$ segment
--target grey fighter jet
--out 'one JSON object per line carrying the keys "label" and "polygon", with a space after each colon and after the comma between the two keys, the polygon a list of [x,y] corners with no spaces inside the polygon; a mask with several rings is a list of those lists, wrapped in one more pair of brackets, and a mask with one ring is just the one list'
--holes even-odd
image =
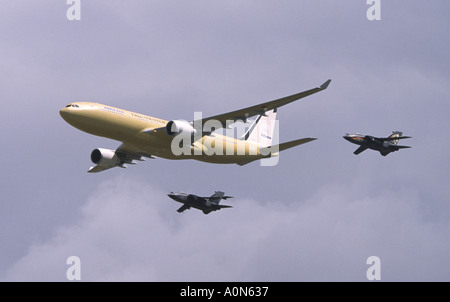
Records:
{"label": "grey fighter jet", "polygon": [[404,148],[412,148],[409,146],[399,146],[397,142],[401,139],[411,138],[408,136],[402,136],[402,132],[394,131],[391,135],[385,138],[381,138],[368,135],[356,134],[348,134],[342,137],[352,143],[356,144],[361,146],[354,152],[355,156],[359,154],[367,149],[371,149],[379,151],[381,155],[385,156],[392,152],[397,151]]}
{"label": "grey fighter jet", "polygon": [[233,198],[234,197],[224,195],[225,193],[220,191],[216,191],[213,195],[209,197],[202,197],[192,194],[187,194],[182,192],[176,193],[171,192],[168,196],[174,200],[184,204],[176,211],[180,213],[192,207],[203,211],[204,214],[208,214],[213,211],[219,210],[223,208],[230,208],[233,206],[225,205],[219,205],[219,202],[223,199]]}

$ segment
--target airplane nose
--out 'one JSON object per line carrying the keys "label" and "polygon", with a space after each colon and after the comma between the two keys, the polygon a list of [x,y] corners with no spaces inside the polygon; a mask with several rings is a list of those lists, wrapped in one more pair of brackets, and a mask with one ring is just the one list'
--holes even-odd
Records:
{"label": "airplane nose", "polygon": [[176,195],[171,193],[172,194],[167,194],[167,196],[175,200]]}
{"label": "airplane nose", "polygon": [[59,111],[60,115],[63,119],[66,119],[68,117],[69,113],[68,110],[69,112],[68,108],[64,107],[66,108],[63,108]]}
{"label": "airplane nose", "polygon": [[344,139],[348,141],[352,141],[352,139],[350,135],[346,135],[342,137],[344,138]]}
{"label": "airplane nose", "polygon": [[59,112],[61,117],[67,122],[69,122],[69,120],[72,120],[80,115],[80,112],[72,107],[68,105],[60,110]]}

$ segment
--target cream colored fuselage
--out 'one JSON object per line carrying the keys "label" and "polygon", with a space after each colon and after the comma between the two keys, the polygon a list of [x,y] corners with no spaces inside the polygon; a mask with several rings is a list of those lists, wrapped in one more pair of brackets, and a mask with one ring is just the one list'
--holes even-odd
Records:
{"label": "cream colored fuselage", "polygon": [[191,142],[189,151],[179,155],[174,155],[172,141],[177,138],[160,130],[167,125],[168,121],[121,109],[97,103],[85,102],[75,102],[60,110],[60,114],[64,120],[74,127],[90,134],[119,141],[147,156],[155,156],[170,159],[194,159],[214,163],[239,163],[251,161],[263,157],[257,145],[249,142],[218,134],[199,136],[194,138]]}

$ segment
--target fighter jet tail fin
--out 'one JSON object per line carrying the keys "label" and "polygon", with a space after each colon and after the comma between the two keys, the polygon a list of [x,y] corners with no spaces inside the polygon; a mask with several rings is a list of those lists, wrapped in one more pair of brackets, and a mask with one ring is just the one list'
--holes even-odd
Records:
{"label": "fighter jet tail fin", "polygon": [[212,194],[210,198],[221,197],[223,197],[225,193],[221,191],[215,191],[215,193],[213,195]]}
{"label": "fighter jet tail fin", "polygon": [[214,204],[219,204],[221,200],[221,199],[225,199],[224,196],[225,193],[221,191],[215,191],[215,193],[209,197],[209,201]]}
{"label": "fighter jet tail fin", "polygon": [[398,131],[393,131],[393,133],[387,138],[391,139],[391,143],[395,145],[399,144],[398,143],[398,137],[402,136],[402,132]]}
{"label": "fighter jet tail fin", "polygon": [[277,108],[269,111],[262,111],[260,115],[255,119],[248,130],[248,131],[240,138],[253,143],[256,143],[260,148],[267,147],[271,146],[275,128],[276,120]]}
{"label": "fighter jet tail fin", "polygon": [[399,131],[393,131],[393,133],[391,135],[384,139],[384,141],[388,141],[392,143],[393,145],[397,145],[399,140],[402,139],[412,138],[409,136],[402,136],[403,133]]}

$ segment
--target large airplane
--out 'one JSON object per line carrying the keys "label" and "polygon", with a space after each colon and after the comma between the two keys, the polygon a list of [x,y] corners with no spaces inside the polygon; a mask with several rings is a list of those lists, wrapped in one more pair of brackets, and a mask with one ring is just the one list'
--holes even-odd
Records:
{"label": "large airplane", "polygon": [[353,134],[348,134],[342,137],[350,142],[361,146],[353,152],[356,156],[367,149],[371,149],[379,151],[381,155],[385,156],[392,152],[394,152],[404,148],[412,148],[409,146],[399,146],[397,142],[401,139],[406,139],[411,137],[407,136],[402,136],[403,133],[399,131],[394,131],[391,135],[385,138],[370,136],[371,135]]}
{"label": "large airplane", "polygon": [[[119,141],[122,143],[116,150],[97,148],[91,152],[91,160],[95,165],[87,171],[93,173],[116,167],[126,168],[126,164],[135,164],[134,160],[142,161],[144,157],[150,158],[159,157],[169,159],[193,159],[211,163],[244,165],[259,159],[277,156],[279,152],[311,141],[316,138],[303,138],[279,144],[272,145],[272,139],[276,122],[277,108],[326,89],[332,80],[328,80],[320,86],[282,98],[226,113],[204,118],[200,118],[190,122],[183,120],[165,120],[97,103],[87,102],[73,102],[60,110],[61,117],[72,126],[87,133]],[[245,123],[247,118],[256,117],[245,133],[239,138],[218,134],[214,131],[220,128],[230,128],[231,124],[241,121]]]}
{"label": "large airplane", "polygon": [[202,197],[192,194],[187,194],[182,192],[176,193],[171,192],[168,196],[174,200],[184,204],[176,211],[180,213],[192,207],[203,211],[204,214],[209,214],[210,212],[219,210],[223,208],[230,208],[233,206],[225,205],[221,205],[219,204],[222,199],[226,200],[226,199],[234,197],[224,195],[225,193],[220,191],[216,191],[213,195],[209,197]]}

